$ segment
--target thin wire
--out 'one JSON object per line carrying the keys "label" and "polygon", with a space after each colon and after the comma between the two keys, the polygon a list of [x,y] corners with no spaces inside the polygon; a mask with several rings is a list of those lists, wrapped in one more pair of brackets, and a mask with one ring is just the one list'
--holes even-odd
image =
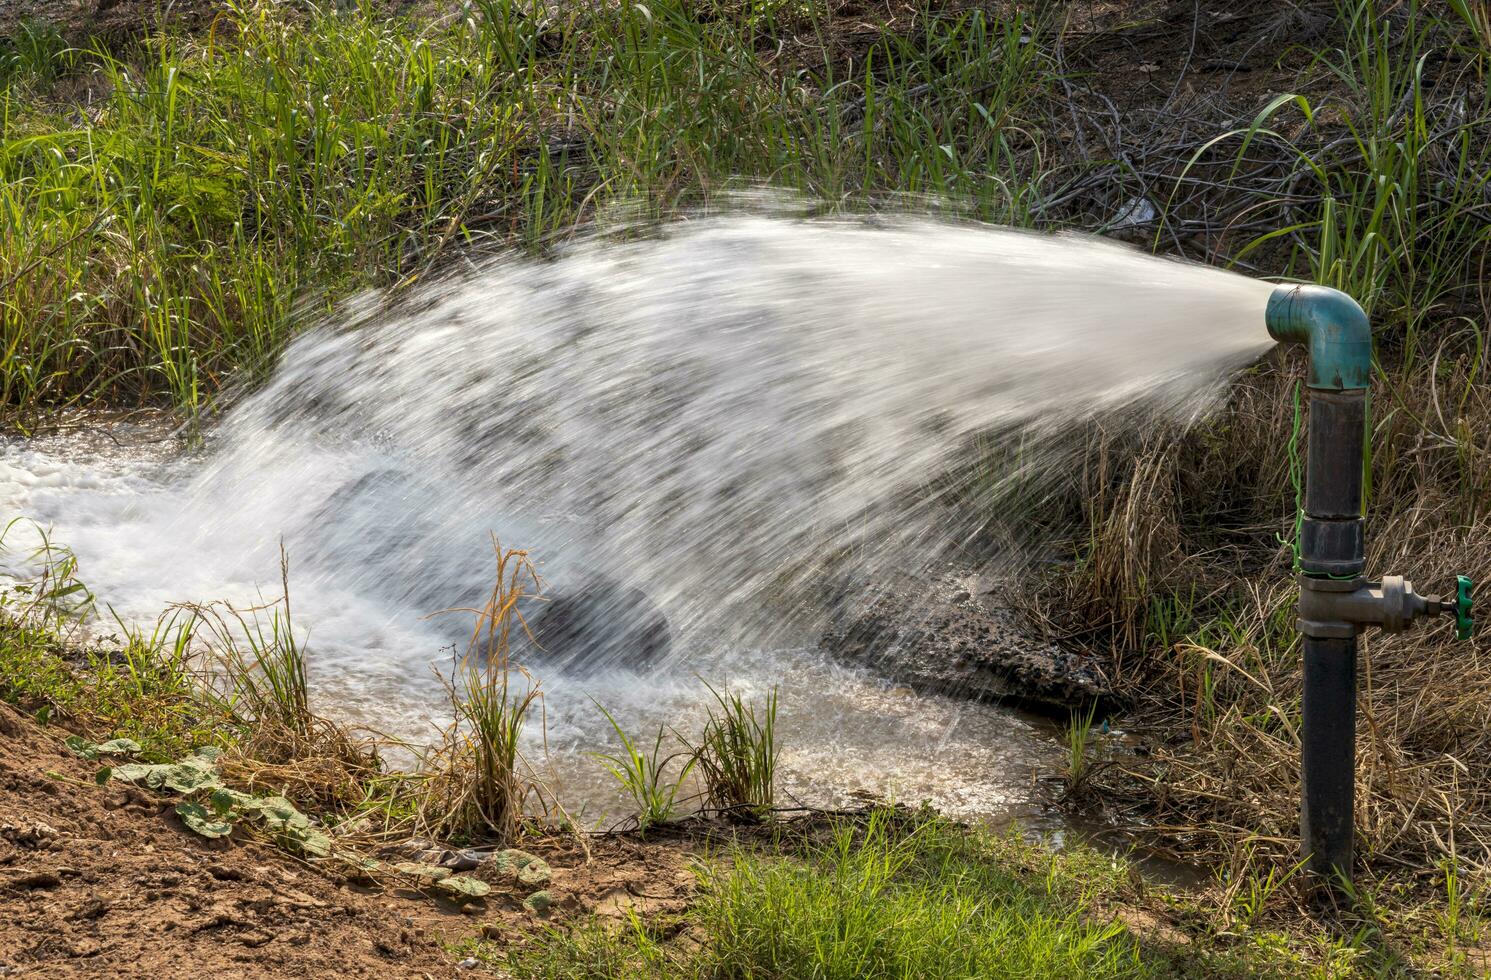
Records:
{"label": "thin wire", "polygon": [[1294,492],[1296,509],[1292,539],[1288,540],[1277,534],[1276,539],[1290,548],[1292,559],[1292,571],[1297,573],[1301,570],[1300,543],[1304,515],[1302,470],[1299,455],[1299,437],[1301,429],[1302,410],[1301,406],[1300,383],[1297,379],[1294,389],[1293,398],[1294,421],[1290,439],[1288,443],[1289,473]]}

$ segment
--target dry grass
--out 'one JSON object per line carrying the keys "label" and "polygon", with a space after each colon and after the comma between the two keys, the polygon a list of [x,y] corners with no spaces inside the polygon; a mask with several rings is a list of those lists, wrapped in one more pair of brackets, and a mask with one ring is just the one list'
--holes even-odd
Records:
{"label": "dry grass", "polygon": [[[1280,358],[1237,384],[1228,408],[1173,440],[1161,439],[1128,455],[1098,445],[1087,478],[1090,531],[1085,560],[1063,576],[1057,599],[1073,632],[1113,656],[1119,687],[1137,708],[1137,726],[1149,731],[1152,754],[1093,771],[1088,782],[1095,795],[1178,854],[1216,866],[1266,869],[1280,883],[1297,860],[1301,659],[1295,632],[1289,546],[1295,507],[1286,448],[1294,421],[1291,395],[1302,364]],[[1367,883],[1443,888],[1447,863],[1481,887],[1491,880],[1491,668],[1481,629],[1469,644],[1456,644],[1442,622],[1397,636],[1367,635],[1361,645],[1357,835]],[[1450,327],[1432,351],[1387,350],[1388,366],[1374,386],[1368,568],[1374,573],[1404,573],[1427,592],[1451,588],[1455,573],[1483,580],[1491,573],[1491,523],[1487,519],[1487,433],[1491,433],[1491,390],[1479,382],[1487,356],[1472,331]],[[1280,898],[1296,893],[1292,883],[1275,891]]]}
{"label": "dry grass", "polygon": [[536,797],[542,810],[555,807],[535,780],[521,775],[520,739],[529,715],[542,703],[538,684],[524,669],[510,662],[511,644],[517,629],[528,630],[522,609],[542,592],[542,582],[526,551],[504,548],[494,540],[497,567],[494,586],[483,609],[472,611],[476,618],[469,648],[448,688],[455,719],[445,731],[443,741],[427,761],[417,820],[426,832],[440,839],[487,839],[509,844],[517,834],[527,800]]}

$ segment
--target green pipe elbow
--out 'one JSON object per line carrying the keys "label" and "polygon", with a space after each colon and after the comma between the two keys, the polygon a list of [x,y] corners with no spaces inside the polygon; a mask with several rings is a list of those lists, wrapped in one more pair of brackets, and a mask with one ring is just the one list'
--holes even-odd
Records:
{"label": "green pipe elbow", "polygon": [[1283,285],[1274,290],[1267,303],[1266,322],[1270,335],[1279,342],[1305,344],[1309,350],[1309,388],[1328,390],[1366,389],[1369,383],[1372,351],[1370,323],[1362,308],[1348,294],[1329,287],[1314,285]]}

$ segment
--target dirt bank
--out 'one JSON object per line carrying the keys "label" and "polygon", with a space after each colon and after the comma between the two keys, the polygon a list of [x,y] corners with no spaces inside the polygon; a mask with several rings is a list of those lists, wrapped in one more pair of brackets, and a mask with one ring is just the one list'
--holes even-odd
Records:
{"label": "dirt bank", "polygon": [[582,916],[682,910],[694,889],[687,842],[646,843],[606,837],[584,847],[573,838],[523,843],[550,863],[554,904],[546,921],[499,887],[483,902],[463,906],[407,890],[354,885],[333,870],[304,863],[269,842],[234,836],[211,841],[185,830],[172,812],[177,799],[114,781],[97,785],[98,763],[79,759],[62,744],[66,731],[42,727],[0,702],[0,976],[76,976],[145,977],[178,973],[185,963],[202,975],[273,977],[445,977],[468,974],[452,947],[470,936],[519,943],[549,923]]}

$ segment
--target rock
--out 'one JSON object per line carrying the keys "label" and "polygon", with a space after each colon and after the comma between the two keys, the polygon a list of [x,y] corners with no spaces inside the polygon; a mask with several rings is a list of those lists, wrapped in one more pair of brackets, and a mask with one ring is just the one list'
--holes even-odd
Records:
{"label": "rock", "polygon": [[479,961],[473,957],[469,957],[460,961],[456,964],[457,968],[465,970],[474,969],[478,967]]}
{"label": "rock", "polygon": [[513,848],[492,854],[488,859],[497,875],[528,889],[538,888],[548,884],[552,877],[552,870],[546,861],[528,852]]}
{"label": "rock", "polygon": [[[516,637],[514,655],[519,661],[538,661],[546,667],[575,672],[588,672],[615,666],[636,668],[648,666],[665,658],[671,650],[671,629],[660,607],[643,591],[603,576],[595,576],[580,584],[553,594],[545,602],[535,604],[527,615],[530,636]],[[477,641],[483,655],[487,654],[485,637]]]}
{"label": "rock", "polygon": [[1097,702],[1113,702],[1115,695],[1099,660],[1063,649],[1039,638],[1009,608],[998,601],[999,586],[967,570],[949,569],[901,580],[879,592],[841,601],[819,645],[835,656],[881,670],[895,680],[921,690],[976,699],[1014,702],[1042,709],[1063,711]]}
{"label": "rock", "polygon": [[446,850],[438,863],[443,867],[462,872],[474,870],[485,860],[490,856],[490,852],[486,852],[474,849]]}

